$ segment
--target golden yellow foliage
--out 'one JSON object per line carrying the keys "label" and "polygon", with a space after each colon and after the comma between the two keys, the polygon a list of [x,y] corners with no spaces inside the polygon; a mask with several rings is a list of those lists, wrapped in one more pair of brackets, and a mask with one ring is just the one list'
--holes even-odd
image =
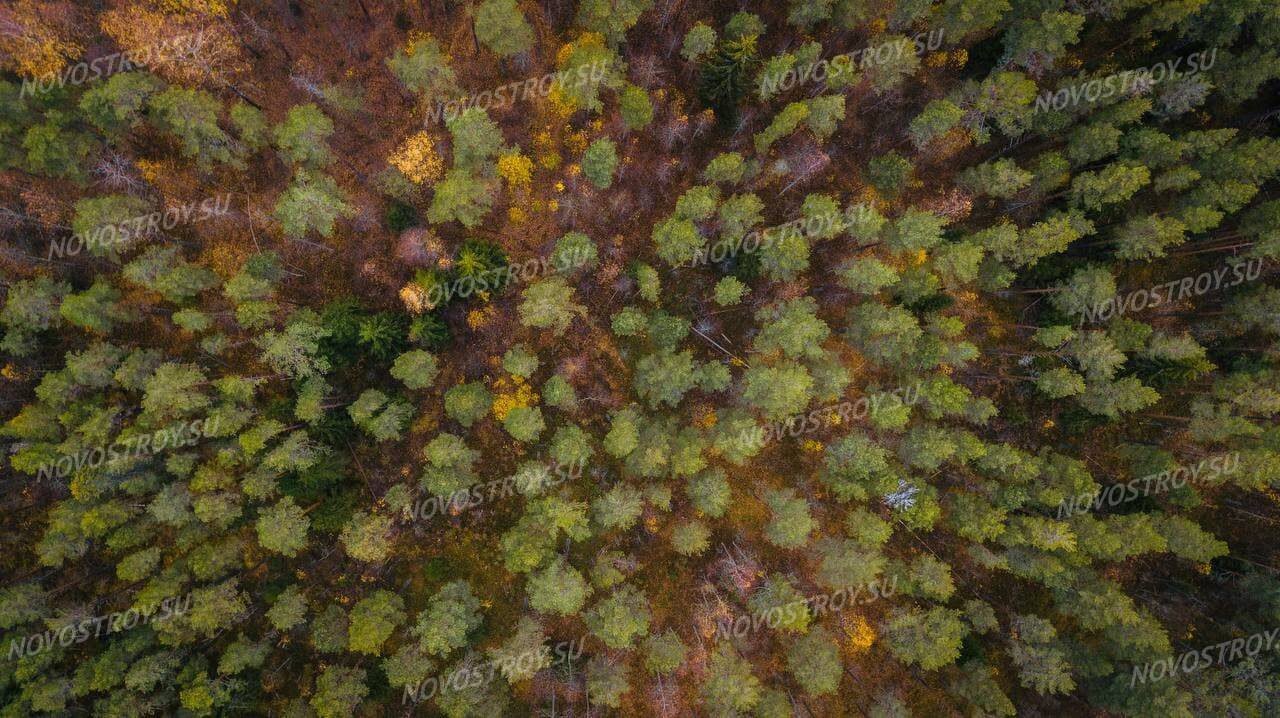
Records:
{"label": "golden yellow foliage", "polygon": [[492,412],[497,421],[504,421],[508,413],[514,408],[530,406],[538,401],[539,397],[522,377],[513,376],[509,377],[501,377],[494,382],[495,397],[492,406]]}
{"label": "golden yellow foliage", "polygon": [[20,0],[8,8],[8,26],[5,32],[0,33],[0,56],[8,56],[7,65],[12,67],[21,75],[37,78],[60,71],[69,60],[80,55],[84,49],[72,39],[70,18],[66,18],[67,22],[55,22],[46,15],[45,8],[29,0]]}
{"label": "golden yellow foliage", "polygon": [[514,224],[521,224],[527,221],[527,214],[524,209],[518,206],[510,206],[507,211],[508,219]]}
{"label": "golden yellow foliage", "polygon": [[496,311],[493,305],[489,304],[482,307],[471,310],[467,315],[467,323],[473,329],[479,329],[487,325],[495,315]]}
{"label": "golden yellow foliage", "polygon": [[501,155],[497,162],[498,173],[507,183],[511,189],[531,186],[533,162],[526,156],[517,150],[507,154]]}
{"label": "golden yellow foliage", "polygon": [[230,25],[205,22],[195,14],[189,16],[149,10],[139,5],[111,9],[100,16],[99,25],[123,49],[138,56],[148,58],[147,68],[171,81],[187,85],[200,85],[210,82],[228,82],[247,68],[238,39],[231,34]]}
{"label": "golden yellow foliage", "polygon": [[556,149],[556,143],[550,134],[549,128],[540,132],[534,136],[534,147],[535,151],[538,155],[538,161],[539,165],[547,169],[554,169],[559,166],[562,160],[560,155]]}
{"label": "golden yellow foliage", "polygon": [[252,253],[253,246],[247,247],[239,243],[231,241],[218,241],[206,246],[199,259],[201,264],[213,270],[216,274],[225,279],[233,276],[240,270],[244,263]]}
{"label": "golden yellow foliage", "polygon": [[574,43],[565,43],[557,50],[556,57],[556,62],[557,66],[562,66],[567,62],[575,47]]}
{"label": "golden yellow foliage", "polygon": [[419,131],[405,140],[388,158],[388,162],[415,184],[433,183],[442,177],[444,165],[443,160],[435,150],[431,136],[426,131]]}
{"label": "golden yellow foliage", "polygon": [[802,448],[806,451],[816,453],[824,451],[824,444],[821,442],[814,439],[806,439],[802,444]]}
{"label": "golden yellow foliage", "polygon": [[589,143],[587,133],[583,131],[572,132],[570,128],[566,127],[565,146],[571,154],[576,156],[584,153]]}
{"label": "golden yellow foliage", "polygon": [[874,630],[862,615],[855,615],[852,619],[845,621],[844,631],[849,640],[848,644],[852,653],[859,653],[866,651],[874,642],[877,636]]}
{"label": "golden yellow foliage", "polygon": [[548,100],[554,113],[561,118],[567,118],[577,110],[576,101],[570,96],[566,94],[557,86],[553,85],[548,95]]}
{"label": "golden yellow foliage", "polygon": [[235,0],[159,0],[156,7],[165,13],[177,15],[206,15],[220,17],[228,17],[231,7],[235,5]]}
{"label": "golden yellow foliage", "polygon": [[409,282],[402,287],[399,292],[399,297],[409,312],[413,314],[420,314],[431,308],[427,293],[415,282]]}
{"label": "golden yellow foliage", "polygon": [[134,162],[143,179],[150,184],[154,184],[158,177],[161,168],[159,163],[148,159],[140,158]]}

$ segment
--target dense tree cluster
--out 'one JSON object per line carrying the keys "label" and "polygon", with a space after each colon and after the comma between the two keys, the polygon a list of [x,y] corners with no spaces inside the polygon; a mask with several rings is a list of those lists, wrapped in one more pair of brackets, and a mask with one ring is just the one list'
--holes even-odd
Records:
{"label": "dense tree cluster", "polygon": [[[1280,7],[1273,1],[787,0],[750,9],[637,0],[373,4],[17,0],[4,10],[0,46],[0,378],[6,538],[0,601],[0,715],[215,716],[569,715],[752,716],[1274,715],[1280,708],[1280,659],[1265,651],[1156,680],[1132,680],[1166,657],[1271,630],[1280,611],[1276,493],[1280,486],[1280,126]],[[102,64],[110,53],[151,61]],[[200,211],[229,195],[229,212]]]}

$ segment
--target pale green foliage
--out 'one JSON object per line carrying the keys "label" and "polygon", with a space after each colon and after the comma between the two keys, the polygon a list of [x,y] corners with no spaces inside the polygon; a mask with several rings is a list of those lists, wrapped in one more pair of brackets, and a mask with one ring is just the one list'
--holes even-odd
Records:
{"label": "pale green foliage", "polygon": [[816,316],[817,302],[811,297],[802,297],[766,306],[756,312],[756,320],[761,324],[761,329],[754,342],[754,349],[763,353],[778,351],[791,358],[816,358],[822,355],[822,344],[830,334],[828,326]]}
{"label": "pale green foliage", "polygon": [[294,180],[281,195],[275,206],[274,215],[286,237],[298,240],[313,231],[327,238],[332,236],[337,218],[354,216],[356,209],[350,205],[332,177],[322,173],[301,169],[295,173]]}
{"label": "pale green foliage", "polygon": [[575,21],[576,25],[587,30],[604,34],[609,41],[615,43],[623,39],[627,31],[637,23],[641,15],[653,5],[653,0],[585,0],[579,4]]}
{"label": "pale green foliage", "polygon": [[1077,686],[1072,678],[1065,647],[1058,645],[1056,631],[1052,623],[1036,615],[1020,615],[1014,617],[1013,624],[1016,638],[1012,643],[1010,652],[1012,660],[1018,668],[1020,682],[1024,686],[1032,688],[1041,694],[1052,693],[1069,693]]}
{"label": "pale green foliage", "polygon": [[591,457],[593,453],[590,436],[578,426],[571,425],[559,427],[555,432],[552,439],[550,451],[551,456],[560,466],[579,465],[585,464]]}
{"label": "pale green foliage", "polygon": [[598,260],[598,250],[594,242],[586,234],[579,232],[568,232],[557,241],[550,258],[553,265],[561,271],[573,269],[594,267]]}
{"label": "pale green foliage", "polygon": [[812,629],[792,642],[787,652],[787,669],[810,694],[819,695],[834,693],[838,687],[842,673],[842,665],[839,652],[833,636],[823,627],[819,626]]}
{"label": "pale green foliage", "polygon": [[543,386],[542,395],[544,402],[548,405],[567,411],[572,411],[577,404],[577,395],[573,386],[563,374],[555,374],[549,378]]}
{"label": "pale green foliage", "polygon": [[582,609],[592,590],[580,573],[565,561],[561,560],[529,575],[526,589],[529,596],[530,605],[536,610],[543,613],[555,613],[561,615],[575,615]]}
{"label": "pale green foliage", "polygon": [[955,127],[963,117],[963,110],[948,99],[936,99],[927,104],[924,108],[910,123],[910,131],[913,143],[918,148],[924,148],[935,139],[945,134]]}
{"label": "pale green foliage", "polygon": [[724,30],[725,37],[729,39],[737,39],[765,34],[766,26],[757,14],[744,11],[740,11],[733,14],[725,25]]}
{"label": "pale green foliage", "polygon": [[369,690],[365,683],[366,675],[364,669],[343,667],[339,665],[328,665],[316,680],[316,688],[315,693],[310,700],[310,704],[320,718],[345,718],[354,714],[356,707],[367,695]]}
{"label": "pale green foliage", "polygon": [[276,503],[274,507],[263,512],[259,518],[256,525],[260,545],[269,550],[291,557],[296,556],[306,545],[310,521],[294,501],[292,497],[286,496]]}
{"label": "pale green foliage", "polygon": [[58,309],[64,295],[70,291],[70,286],[64,283],[56,282],[46,276],[31,280],[18,281],[9,286],[5,303],[0,313],[0,320],[6,327],[5,337],[0,347],[9,352],[19,355],[29,354],[34,348],[33,343],[34,335],[51,327],[58,318]]}
{"label": "pale green foliage", "polygon": [[737,278],[732,276],[726,276],[715,285],[714,298],[717,304],[722,307],[731,306],[739,303],[745,295],[749,293],[750,289]]}
{"label": "pale green foliage", "polygon": [[236,130],[240,140],[251,150],[257,151],[267,143],[270,133],[270,126],[262,111],[243,101],[239,101],[233,104],[229,113],[230,119]]}
{"label": "pale green foliage", "polygon": [[479,601],[473,594],[468,583],[459,579],[443,586],[432,596],[426,608],[418,616],[410,633],[418,639],[420,648],[431,655],[445,657],[455,649],[467,646],[467,634],[479,626],[482,620]]}
{"label": "pale green foliage", "polygon": [[137,126],[141,122],[142,114],[150,97],[164,88],[163,81],[151,74],[142,72],[122,72],[111,76],[103,83],[87,90],[80,99],[79,107],[93,124],[108,134],[119,133]]}
{"label": "pale green foliage", "polygon": [[776,115],[770,125],[754,136],[754,143],[757,153],[765,154],[774,143],[792,133],[809,117],[810,107],[804,102],[792,102]]}
{"label": "pale green foliage", "polygon": [[502,364],[503,369],[515,376],[521,377],[526,379],[532,376],[539,366],[539,360],[536,354],[523,345],[518,345],[508,350],[503,356]]}
{"label": "pale green foliage", "polygon": [[884,559],[878,552],[865,550],[856,539],[827,539],[817,546],[822,557],[817,574],[818,580],[831,591],[853,586],[864,586],[875,580],[885,565]]}
{"label": "pale green foliage", "polygon": [[595,605],[588,613],[585,619],[587,625],[592,632],[609,647],[615,649],[628,648],[638,636],[647,632],[650,620],[650,613],[647,600],[641,592],[631,586],[624,586],[614,590],[609,596]]}
{"label": "pale green foliage", "polygon": [[628,130],[638,130],[647,127],[652,121],[654,113],[654,107],[647,92],[643,88],[627,83],[620,97],[620,113]]}
{"label": "pale green foliage", "polygon": [[388,535],[390,531],[392,522],[390,517],[367,513],[363,511],[357,511],[343,530],[340,539],[348,555],[360,561],[379,562],[387,558],[390,548]]}
{"label": "pale green foliage", "polygon": [[760,700],[762,688],[761,682],[752,672],[750,663],[740,656],[727,644],[721,644],[710,657],[707,678],[701,688],[701,694],[705,705],[716,715],[735,715],[753,708]]}
{"label": "pale green foliage", "polygon": [[627,529],[634,525],[641,513],[643,508],[641,493],[633,487],[620,483],[598,496],[592,503],[593,514],[597,522],[606,529]]}
{"label": "pale green foliage", "polygon": [[645,653],[645,667],[651,674],[668,674],[674,672],[684,664],[688,650],[677,634],[670,628],[660,634],[653,634],[646,638],[643,645]]}
{"label": "pale green foliage", "polygon": [[710,530],[701,522],[695,520],[680,523],[673,528],[671,538],[672,549],[683,556],[694,556],[704,553],[709,546]]}
{"label": "pale green foliage", "polygon": [[[570,44],[568,53],[560,53],[558,67],[565,75],[565,82],[558,80],[553,84],[553,92],[557,92],[572,102],[574,107],[596,113],[603,109],[602,90],[606,88],[616,90],[624,84],[625,80],[622,63],[616,52],[599,42],[597,38],[587,35]],[[591,13],[591,7],[612,14],[607,5],[613,3],[632,5],[638,0],[588,0],[579,6],[579,17]],[[617,15],[606,14],[598,18],[609,24],[622,18]],[[590,27],[584,23],[579,23],[585,27]]]}
{"label": "pale green foliage", "polygon": [[605,706],[616,708],[622,707],[622,696],[630,690],[628,679],[627,663],[612,661],[602,655],[592,656],[587,665],[587,687],[593,702]]}
{"label": "pale green foliage", "polygon": [[686,484],[686,491],[695,508],[701,513],[714,518],[722,516],[728,507],[730,500],[730,489],[729,484],[723,471],[719,469],[710,469],[689,478]]}
{"label": "pale green foliage", "polygon": [[220,658],[217,669],[219,675],[234,675],[249,669],[261,667],[269,654],[272,646],[268,641],[253,643],[242,634],[237,639],[227,646]]}
{"label": "pale green foliage", "polygon": [[292,584],[282,591],[266,614],[272,626],[281,631],[287,631],[305,621],[308,603],[305,596],[297,584]]}
{"label": "pale green foliage", "polygon": [[429,677],[435,667],[434,663],[416,643],[408,643],[382,661],[382,667],[387,679],[388,684],[397,689],[416,686]]}
{"label": "pale green foliage", "polygon": [[453,141],[454,168],[474,172],[482,170],[493,156],[500,151],[503,140],[501,131],[488,115],[485,110],[479,107],[471,107],[447,120],[446,124]]}
{"label": "pale green foliage", "polygon": [[659,296],[661,289],[660,278],[656,269],[649,265],[640,262],[633,266],[633,271],[637,285],[637,290],[641,298],[648,302],[655,304],[659,303]]}
{"label": "pale green foliage", "polygon": [[573,302],[574,290],[561,277],[553,276],[539,281],[525,288],[522,293],[522,301],[518,308],[521,321],[524,325],[535,328],[551,329],[556,335],[563,334],[575,315],[584,315],[587,308]]}
{"label": "pale green foliage", "polygon": [[763,498],[773,516],[764,529],[765,537],[770,543],[784,549],[797,548],[805,544],[809,535],[817,525],[810,513],[808,503],[791,489],[767,491]]}
{"label": "pale green foliage", "polygon": [[399,80],[410,90],[422,96],[425,100],[433,102],[442,102],[450,99],[459,92],[455,74],[448,64],[447,59],[438,41],[428,35],[412,41],[404,48],[398,48],[391,58],[387,59],[387,65]]}
{"label": "pale green foliage", "polygon": [[333,133],[333,123],[314,103],[308,103],[292,107],[283,122],[275,127],[273,134],[275,145],[288,161],[296,164],[314,167],[323,166],[333,160],[327,144],[329,136]]}
{"label": "pale green foliage", "polygon": [[705,181],[729,184],[735,184],[742,181],[746,167],[743,156],[736,152],[720,153],[708,163],[702,176]]}
{"label": "pale green foliage", "polygon": [[590,144],[583,156],[581,166],[583,174],[589,181],[599,189],[606,189],[612,184],[618,161],[617,148],[615,143],[607,138],[599,138]]}
{"label": "pale green foliage", "polygon": [[811,399],[814,381],[804,366],[794,362],[784,361],[772,366],[756,365],[746,371],[743,377],[742,399],[747,405],[758,408],[768,420],[777,420],[802,412]]}
{"label": "pale green foliage", "polygon": [[444,393],[444,406],[446,414],[462,425],[469,428],[477,421],[489,413],[493,399],[492,395],[481,381],[457,384]]}
{"label": "pale green foliage", "polygon": [[432,439],[424,449],[423,454],[427,464],[424,468],[422,479],[422,486],[437,496],[449,496],[474,484],[476,479],[472,471],[472,465],[479,456],[478,452],[469,448],[463,439],[451,433],[441,433]]}
{"label": "pale green foliage", "polygon": [[427,219],[434,223],[442,223],[455,220],[468,228],[476,227],[490,211],[493,197],[491,183],[463,167],[456,167],[448,171],[444,179],[435,186],[431,205],[427,213]]}
{"label": "pale green foliage", "polygon": [[174,86],[149,97],[150,116],[160,128],[178,137],[183,155],[195,159],[201,167],[210,167],[214,162],[227,163],[234,160],[231,150],[234,141],[218,126],[218,114],[221,106],[217,99],[205,91]]}
{"label": "pale green foliage", "polygon": [[404,601],[396,594],[386,590],[378,590],[355,604],[350,613],[349,641],[351,650],[360,653],[380,655],[382,646],[396,628],[405,621]]}
{"label": "pale green foliage", "polygon": [[422,389],[431,386],[438,372],[438,362],[435,356],[424,350],[412,350],[397,357],[390,370],[391,376],[401,381],[408,389]]}
{"label": "pale green foliage", "polygon": [[605,450],[616,458],[623,458],[632,452],[639,444],[639,415],[632,407],[618,412],[613,416],[611,427],[603,441]]}
{"label": "pale green foliage", "polygon": [[959,657],[961,644],[967,630],[957,610],[941,607],[935,607],[926,611],[914,608],[896,610],[884,626],[884,634],[889,648],[898,659],[907,664],[916,664],[926,670],[933,670],[952,663]]}
{"label": "pale green foliage", "polygon": [[717,39],[717,32],[712,28],[700,22],[689,29],[684,37],[681,50],[681,56],[687,61],[696,61],[715,47]]}
{"label": "pale green foliage", "polygon": [[545,422],[539,408],[535,406],[520,406],[510,409],[503,421],[503,426],[511,436],[519,441],[528,443],[535,441],[545,428]]}
{"label": "pale green foliage", "polygon": [[660,404],[675,406],[680,402],[684,395],[694,387],[697,381],[697,366],[690,351],[686,350],[678,353],[672,349],[665,349],[646,355],[636,363],[634,383],[636,391],[650,406],[655,408]]}
{"label": "pale green foliage", "polygon": [[806,604],[804,595],[783,575],[775,573],[767,577],[748,601],[748,607],[753,616],[767,616],[770,627],[784,632],[804,634],[809,628],[812,617]]}
{"label": "pale green foliage", "polygon": [[366,389],[348,408],[348,413],[355,424],[365,430],[377,441],[383,441],[399,438],[412,415],[412,408],[407,402],[400,400],[391,400],[381,392],[375,389]]}
{"label": "pale green foliage", "polygon": [[501,56],[512,56],[527,51],[532,44],[534,37],[533,29],[526,20],[515,0],[483,0],[475,10],[474,23],[476,35],[482,44]]}
{"label": "pale green foliage", "polygon": [[1081,376],[1065,367],[1058,367],[1045,372],[1037,377],[1035,381],[1036,387],[1047,396],[1054,399],[1062,398],[1079,394],[1085,390],[1085,382]]}
{"label": "pale green foliage", "polygon": [[1039,17],[1024,19],[1014,24],[1004,35],[1005,58],[1016,64],[1029,69],[1039,69],[1048,66],[1065,53],[1068,46],[1075,43],[1086,19],[1083,15],[1045,10]]}

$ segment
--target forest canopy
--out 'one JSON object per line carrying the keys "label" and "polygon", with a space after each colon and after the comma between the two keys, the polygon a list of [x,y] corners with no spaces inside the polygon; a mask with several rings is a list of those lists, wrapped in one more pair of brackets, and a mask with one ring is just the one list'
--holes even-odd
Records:
{"label": "forest canopy", "polygon": [[1070,715],[1177,718],[1280,715],[1280,273],[1280,3],[1275,0],[789,0],[767,3],[582,0],[247,2],[234,0],[8,0],[0,5],[0,517],[0,716],[751,716],[755,718]]}

